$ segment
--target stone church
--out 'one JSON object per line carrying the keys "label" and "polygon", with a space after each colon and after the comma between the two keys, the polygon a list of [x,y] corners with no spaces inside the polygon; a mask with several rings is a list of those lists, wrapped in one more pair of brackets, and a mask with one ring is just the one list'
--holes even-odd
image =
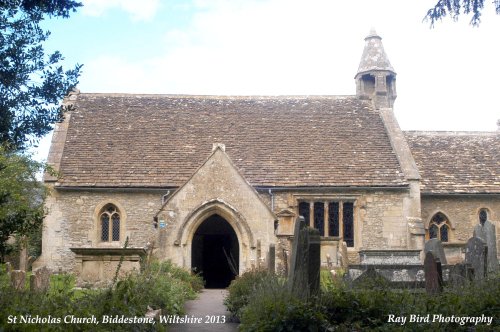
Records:
{"label": "stone church", "polygon": [[396,95],[396,74],[382,46],[381,37],[373,31],[365,39],[365,46],[355,80],[357,94],[350,96],[216,96],[72,93],[64,101],[73,108],[55,128],[48,160],[58,175],[45,175],[45,181],[52,189],[46,204],[48,214],[44,222],[42,255],[37,262],[55,270],[76,272],[83,281],[94,282],[111,278],[122,255],[124,272],[139,267],[140,258],[147,254],[202,273],[208,287],[225,287],[237,275],[266,263],[272,247],[278,272],[287,271],[295,219],[300,215],[321,233],[321,260],[323,265],[338,265],[341,251],[351,264],[359,263],[362,255],[375,252],[420,254],[426,239],[437,238],[442,241],[449,263],[463,260],[463,248],[478,221],[488,219],[500,229],[500,132],[403,132],[392,111]]}

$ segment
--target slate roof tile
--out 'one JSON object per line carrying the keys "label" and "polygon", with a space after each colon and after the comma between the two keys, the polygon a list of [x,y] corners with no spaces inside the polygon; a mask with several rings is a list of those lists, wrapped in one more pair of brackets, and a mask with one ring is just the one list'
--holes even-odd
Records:
{"label": "slate roof tile", "polygon": [[353,97],[315,96],[241,97],[155,95],[78,94],[70,121],[60,168],[59,186],[138,187],[165,187],[182,185],[210,155],[213,143],[225,143],[226,152],[249,183],[255,186],[405,186],[406,182],[378,112],[367,102]]}
{"label": "slate roof tile", "polygon": [[500,193],[500,134],[496,132],[423,132],[407,131],[405,135],[422,178],[421,187],[422,193],[438,194],[455,193],[482,193],[487,194]]}

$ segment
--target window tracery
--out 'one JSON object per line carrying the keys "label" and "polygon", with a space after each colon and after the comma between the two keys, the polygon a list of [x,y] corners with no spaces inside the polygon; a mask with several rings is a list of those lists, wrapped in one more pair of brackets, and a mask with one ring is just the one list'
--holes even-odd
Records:
{"label": "window tracery", "polygon": [[101,225],[101,241],[105,242],[116,241],[120,241],[120,214],[118,208],[112,204],[109,204],[104,207],[99,216],[99,218]]}
{"label": "window tracery", "polygon": [[437,212],[432,218],[429,224],[428,233],[428,238],[431,239],[436,238],[443,242],[449,242],[451,229],[449,221],[447,217],[443,213]]}

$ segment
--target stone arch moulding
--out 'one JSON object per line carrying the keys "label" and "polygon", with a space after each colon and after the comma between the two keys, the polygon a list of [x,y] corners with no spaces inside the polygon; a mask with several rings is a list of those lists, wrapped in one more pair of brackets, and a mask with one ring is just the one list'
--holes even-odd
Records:
{"label": "stone arch moulding", "polygon": [[224,218],[231,226],[234,230],[237,236],[241,247],[246,247],[250,249],[255,247],[253,235],[247,222],[243,216],[233,207],[222,200],[218,199],[213,199],[202,204],[196,208],[186,217],[178,231],[174,244],[178,246],[185,246],[190,244],[197,229],[208,217],[217,214]]}
{"label": "stone arch moulding", "polygon": [[449,215],[442,210],[436,210],[429,214],[428,218],[426,218],[424,228],[425,226],[425,230],[428,230],[431,221],[436,214],[440,213],[445,216],[452,230],[455,230],[456,226],[454,221],[449,217]]}
{"label": "stone arch moulding", "polygon": [[[118,245],[120,246],[124,243],[125,239],[125,234],[127,218],[126,210],[121,203],[115,200],[111,199],[107,199],[99,202],[95,207],[92,218],[93,228],[94,229],[92,239],[94,244],[98,246],[114,246]],[[99,216],[103,208],[108,204],[112,204],[118,209],[120,216],[120,239],[117,243],[109,242],[100,242],[100,234],[101,230],[100,225],[100,220]]]}

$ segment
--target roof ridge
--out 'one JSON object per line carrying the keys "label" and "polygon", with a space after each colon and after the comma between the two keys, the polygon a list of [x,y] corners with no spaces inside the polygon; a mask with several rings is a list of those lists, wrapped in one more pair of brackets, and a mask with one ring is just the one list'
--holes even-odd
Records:
{"label": "roof ridge", "polygon": [[312,95],[308,94],[300,95],[215,95],[209,94],[205,95],[201,94],[162,94],[150,93],[152,94],[144,93],[94,93],[78,93],[79,96],[91,96],[114,97],[142,97],[165,98],[182,98],[205,99],[246,99],[250,98],[261,99],[332,99],[356,99],[357,95]]}
{"label": "roof ridge", "polygon": [[429,135],[442,136],[449,136],[453,135],[460,136],[473,135],[488,136],[499,135],[498,131],[455,131],[447,130],[449,131],[443,130],[426,131],[420,130],[403,130],[404,133],[420,135],[426,135],[431,136]]}

